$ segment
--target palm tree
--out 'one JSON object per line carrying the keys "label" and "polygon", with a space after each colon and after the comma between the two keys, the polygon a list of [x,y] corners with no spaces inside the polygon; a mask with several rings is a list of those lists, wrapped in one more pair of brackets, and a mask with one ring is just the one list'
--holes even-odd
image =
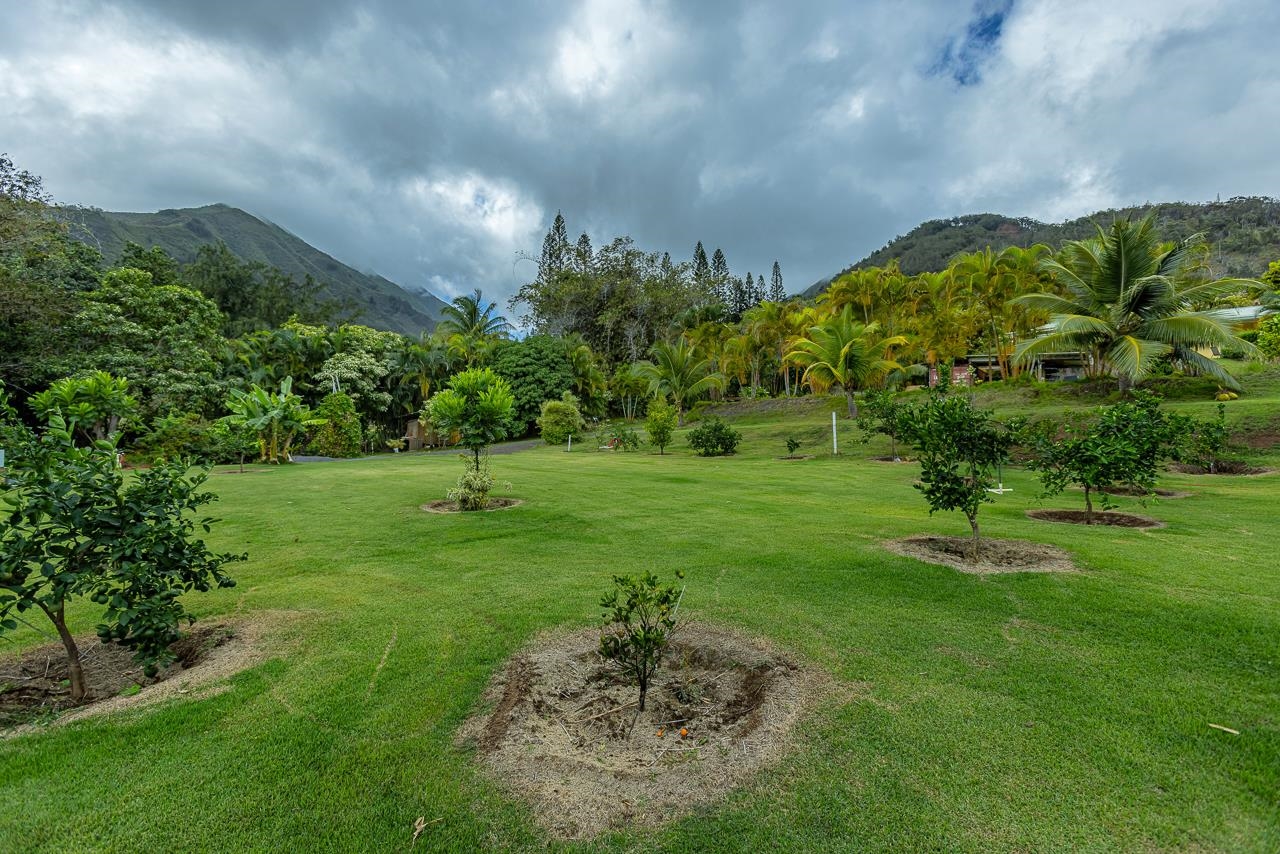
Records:
{"label": "palm tree", "polygon": [[505,337],[514,330],[505,317],[495,314],[497,310],[497,302],[489,302],[486,306],[480,289],[476,289],[473,294],[456,297],[452,302],[441,310],[441,319],[436,330],[444,335],[460,334],[465,336],[484,337]]}
{"label": "palm tree", "polygon": [[488,352],[494,340],[508,337],[514,329],[504,316],[497,315],[497,302],[485,303],[481,290],[477,288],[472,294],[459,296],[441,310],[441,319],[434,332],[449,342],[450,349],[470,366],[476,365]]}
{"label": "palm tree", "polygon": [[1004,378],[1012,376],[1010,360],[1013,336],[1020,332],[1029,332],[1046,319],[1042,314],[1012,301],[1042,284],[1037,269],[1038,258],[1049,251],[1047,246],[1037,244],[1025,249],[1013,245],[997,253],[988,246],[985,250],[959,256],[952,266],[954,275],[967,283],[975,312],[980,318],[979,322],[988,340],[989,351],[994,355]]}
{"label": "palm tree", "polygon": [[1228,388],[1239,389],[1238,381],[1212,359],[1199,353],[1196,348],[1218,346],[1253,352],[1253,346],[1241,340],[1215,310],[1199,308],[1228,293],[1260,287],[1259,281],[1240,279],[1209,279],[1202,264],[1204,241],[1202,234],[1172,243],[1160,243],[1151,215],[1138,222],[1117,219],[1108,232],[1099,227],[1096,238],[1067,242],[1056,257],[1042,260],[1039,267],[1066,289],[1067,296],[1039,292],[1014,298],[1016,304],[1051,314],[1047,332],[1017,347],[1015,361],[1025,363],[1051,351],[1078,350],[1090,354],[1098,365],[1117,378],[1122,392],[1148,376],[1160,358],[1170,356],[1193,370],[1213,377]]}
{"label": "palm tree", "polygon": [[653,362],[640,362],[635,371],[649,381],[650,395],[670,395],[677,409],[679,425],[683,426],[684,403],[708,390],[724,388],[725,379],[720,373],[713,371],[710,360],[699,356],[692,344],[681,337],[672,342],[657,342],[652,349]]}
{"label": "palm tree", "polygon": [[845,394],[848,418],[856,418],[858,413],[853,391],[895,370],[902,370],[902,365],[888,357],[892,348],[907,343],[904,336],[881,337],[878,323],[865,324],[852,319],[852,306],[847,306],[840,314],[811,327],[806,336],[797,340],[787,358],[805,367],[802,380],[819,393],[833,386],[839,386]]}

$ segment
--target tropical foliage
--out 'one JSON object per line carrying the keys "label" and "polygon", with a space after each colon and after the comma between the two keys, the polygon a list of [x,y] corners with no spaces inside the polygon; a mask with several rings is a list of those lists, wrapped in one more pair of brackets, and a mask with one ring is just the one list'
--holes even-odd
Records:
{"label": "tropical foliage", "polygon": [[1064,295],[1043,292],[1016,297],[1012,302],[1025,308],[1047,312],[1052,315],[1047,332],[1018,346],[1015,359],[1025,364],[1047,353],[1069,350],[1085,351],[1100,369],[1117,378],[1123,390],[1149,377],[1162,359],[1170,359],[1216,379],[1225,386],[1238,389],[1238,381],[1201,349],[1227,346],[1252,352],[1252,346],[1239,339],[1215,307],[1223,297],[1262,285],[1252,280],[1209,278],[1205,266],[1205,244],[1198,235],[1173,243],[1161,243],[1151,216],[1135,223],[1119,219],[1107,231],[1099,227],[1095,238],[1066,243],[1056,257],[1043,260],[1039,267],[1065,289]]}

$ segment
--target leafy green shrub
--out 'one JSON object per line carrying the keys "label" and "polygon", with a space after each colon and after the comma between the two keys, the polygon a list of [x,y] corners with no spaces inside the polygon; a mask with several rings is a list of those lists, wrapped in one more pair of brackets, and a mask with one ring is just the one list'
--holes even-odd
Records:
{"label": "leafy green shrub", "polygon": [[354,400],[344,392],[332,392],[324,398],[315,411],[315,420],[323,422],[316,428],[310,443],[310,450],[317,455],[340,458],[355,457],[361,455],[363,434]]}
{"label": "leafy green shrub", "polygon": [[[613,576],[615,588],[602,597],[600,605],[604,610],[605,630],[601,635],[600,655],[617,666],[622,674],[636,685],[639,692],[638,711],[643,713],[651,679],[660,667],[662,658],[676,624],[677,613],[684,590],[660,585],[656,574],[646,573],[639,577]],[[683,578],[683,572],[676,571],[677,580]]]}
{"label": "leafy green shrub", "polygon": [[800,440],[794,437],[788,437],[786,440],[786,446],[789,455],[794,455],[797,450],[801,447],[802,443]]}
{"label": "leafy green shrub", "polygon": [[597,440],[601,448],[606,447],[623,451],[634,451],[638,449],[641,443],[640,437],[634,428],[622,422],[607,422],[602,424],[597,432]]}
{"label": "leafy green shrub", "polygon": [[1181,443],[1181,457],[1183,461],[1200,467],[1210,473],[1216,473],[1220,463],[1225,461],[1222,455],[1228,446],[1229,434],[1225,421],[1225,404],[1219,403],[1217,407],[1217,417],[1210,419],[1187,419],[1178,432]]}
{"label": "leafy green shrub", "polygon": [[207,473],[188,474],[188,465],[177,461],[163,463],[127,479],[117,466],[114,440],[98,440],[88,447],[76,447],[68,423],[57,412],[50,416],[48,430],[8,467],[12,486],[5,499],[11,508],[0,532],[0,632],[18,628],[14,615],[38,609],[53,623],[68,655],[71,700],[83,700],[87,688],[79,650],[66,622],[66,605],[83,597],[105,608],[97,629],[100,639],[130,648],[148,676],[173,657],[168,647],[180,637],[179,623],[192,621],[178,598],[185,591],[235,586],[223,567],[245,556],[211,552],[195,534],[197,525],[207,532],[213,520],[192,515],[216,496],[199,490]]}
{"label": "leafy green shrub", "polygon": [[138,402],[129,392],[129,380],[101,371],[83,377],[68,377],[52,383],[48,389],[31,397],[29,402],[33,410],[46,420],[55,414],[60,415],[73,434],[78,431],[84,440],[102,440],[114,435],[124,427],[138,412]]}
{"label": "leafy green shrub", "polygon": [[655,398],[649,404],[646,419],[646,430],[651,444],[658,447],[660,454],[665,453],[665,446],[669,444],[677,424],[678,416],[676,408],[668,403],[662,398]]}
{"label": "leafy green shrub", "polygon": [[1262,321],[1259,325],[1256,336],[1256,343],[1259,349],[1266,358],[1270,360],[1280,359],[1280,315],[1274,315]]}
{"label": "leafy green shrub", "polygon": [[168,460],[187,460],[193,462],[206,463],[215,461],[217,457],[217,440],[212,431],[212,426],[197,414],[189,413],[172,413],[154,419],[150,429],[135,444],[136,453],[149,462]]}
{"label": "leafy green shrub", "polygon": [[537,424],[544,442],[550,445],[558,445],[566,443],[570,436],[579,434],[586,425],[579,408],[577,399],[569,392],[565,392],[559,400],[546,400],[541,405],[541,412],[537,420]]}
{"label": "leafy green shrub", "polygon": [[490,471],[486,458],[479,466],[468,465],[456,483],[455,487],[447,492],[448,500],[455,501],[462,511],[477,511],[485,509],[488,504],[489,494],[495,484],[495,480]]}
{"label": "leafy green shrub", "polygon": [[857,422],[864,435],[864,441],[868,441],[871,434],[887,435],[891,443],[891,456],[896,462],[899,458],[897,451],[897,442],[903,431],[907,407],[904,403],[900,402],[894,392],[886,390],[870,390],[865,393]]}
{"label": "leafy green shrub", "polygon": [[213,444],[213,457],[216,462],[231,463],[238,463],[242,472],[246,458],[257,453],[259,449],[258,434],[255,430],[234,416],[227,416],[213,422],[210,426],[210,438]]}
{"label": "leafy green shrub", "polygon": [[971,526],[972,536],[971,560],[976,562],[980,543],[978,512],[983,503],[994,500],[989,490],[996,484],[997,467],[1006,462],[1015,437],[1014,429],[993,419],[989,412],[976,409],[967,397],[934,392],[926,402],[905,411],[902,418],[902,437],[915,446],[921,465],[920,482],[915,485],[930,506],[930,515],[939,510],[963,512]]}
{"label": "leafy green shrub", "polygon": [[689,432],[689,445],[701,456],[720,456],[734,454],[742,435],[731,428],[719,418],[713,416]]}
{"label": "leafy green shrub", "polygon": [[1105,489],[1123,485],[1148,493],[1153,490],[1160,462],[1177,455],[1179,435],[1188,431],[1187,418],[1172,415],[1160,409],[1160,397],[1136,390],[1132,400],[1101,408],[1090,415],[1077,414],[1060,423],[1045,420],[1033,431],[1028,431],[1032,454],[1027,466],[1038,473],[1046,496],[1059,494],[1069,485],[1076,484],[1084,489],[1087,525],[1093,522],[1093,496],[1100,493],[1104,509],[1111,507]]}

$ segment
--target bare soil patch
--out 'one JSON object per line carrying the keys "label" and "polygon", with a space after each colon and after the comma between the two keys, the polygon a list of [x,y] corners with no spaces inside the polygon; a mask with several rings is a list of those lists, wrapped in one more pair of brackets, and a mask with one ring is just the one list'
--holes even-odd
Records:
{"label": "bare soil patch", "polygon": [[257,626],[220,624],[196,627],[171,647],[177,658],[154,677],[146,677],[131,651],[114,643],[102,644],[94,634],[77,638],[88,687],[87,698],[77,705],[70,700],[68,663],[61,643],[49,644],[18,655],[0,659],[0,729],[10,735],[35,728],[22,725],[57,719],[58,723],[153,702],[176,695],[188,694],[251,665],[261,659]]}
{"label": "bare soil patch", "polygon": [[977,561],[972,561],[972,540],[967,537],[953,537],[922,535],[884,542],[885,548],[897,554],[915,558],[928,563],[947,566],[966,573],[983,575],[987,574],[1073,572],[1076,568],[1068,553],[1054,546],[1026,541],[984,538],[980,542]]}
{"label": "bare soil patch", "polygon": [[523,500],[512,498],[495,497],[489,499],[486,507],[480,511],[463,511],[455,501],[444,499],[433,501],[421,506],[422,511],[433,513],[492,512],[511,508],[523,504]]}
{"label": "bare soil patch", "polygon": [[1093,511],[1091,523],[1090,516],[1083,510],[1051,509],[1031,509],[1025,514],[1030,518],[1046,521],[1081,525],[1090,524],[1098,526],[1106,526],[1148,529],[1164,527],[1165,523],[1155,519],[1141,515],[1114,511]]}
{"label": "bare soil patch", "polygon": [[1212,471],[1203,466],[1186,464],[1174,464],[1171,468],[1175,471],[1186,474],[1199,475],[1231,475],[1242,476],[1268,474],[1272,469],[1253,466],[1243,461],[1228,460],[1218,462]]}
{"label": "bare soil patch", "polygon": [[867,458],[873,462],[890,463],[899,464],[914,463],[915,460],[904,456],[894,457],[886,455],[884,456],[878,456]]}
{"label": "bare soil patch", "polygon": [[828,682],[817,672],[769,645],[723,628],[691,623],[680,627],[649,692],[645,712],[637,713],[637,688],[622,681],[598,653],[599,629],[545,634],[511,660],[493,679],[486,694],[487,709],[468,720],[458,733],[458,744],[476,747],[477,757],[486,772],[532,805],[534,815],[550,835],[562,839],[586,839],[612,828],[657,825],[685,814],[696,805],[716,800],[786,750],[789,733],[810,701],[821,694]]}
{"label": "bare soil patch", "polygon": [[813,459],[813,455],[786,455],[778,458],[780,460],[799,461]]}

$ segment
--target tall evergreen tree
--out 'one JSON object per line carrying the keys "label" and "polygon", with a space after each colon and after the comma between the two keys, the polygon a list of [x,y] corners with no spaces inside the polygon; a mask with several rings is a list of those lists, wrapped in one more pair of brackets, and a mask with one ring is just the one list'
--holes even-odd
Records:
{"label": "tall evergreen tree", "polygon": [[773,264],[771,282],[768,294],[768,299],[773,302],[783,302],[786,298],[786,292],[784,288],[779,262],[776,259]]}
{"label": "tall evergreen tree", "polygon": [[693,274],[695,282],[700,285],[704,285],[708,283],[711,277],[711,270],[705,250],[701,241],[698,241],[695,247],[693,258]]}
{"label": "tall evergreen tree", "polygon": [[570,261],[571,248],[568,241],[566,223],[561,213],[558,211],[552,226],[544,238],[539,266],[539,281],[545,283],[551,282],[555,276],[564,270]]}
{"label": "tall evergreen tree", "polygon": [[714,252],[711,263],[711,286],[713,294],[717,300],[728,307],[732,312],[733,306],[733,290],[731,285],[729,269],[725,255],[721,249],[717,248]]}
{"label": "tall evergreen tree", "polygon": [[589,236],[584,232],[579,237],[574,254],[574,267],[579,273],[586,274],[590,273],[593,268],[594,258],[594,250]]}

